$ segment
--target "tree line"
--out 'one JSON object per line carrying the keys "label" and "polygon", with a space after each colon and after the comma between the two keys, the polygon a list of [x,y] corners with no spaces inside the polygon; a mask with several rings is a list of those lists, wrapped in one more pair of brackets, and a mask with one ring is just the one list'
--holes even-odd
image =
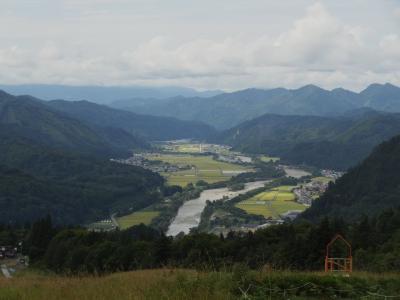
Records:
{"label": "tree line", "polygon": [[[38,221],[25,231],[23,247],[25,254],[29,255],[33,266],[45,268],[59,273],[72,274],[85,273],[102,274],[111,272],[163,267],[164,266],[213,270],[228,269],[238,263],[257,269],[267,266],[272,269],[289,270],[322,270],[326,245],[335,234],[339,233],[349,240],[353,247],[354,265],[355,270],[383,272],[400,270],[400,209],[390,209],[373,218],[365,216],[355,222],[347,223],[341,219],[330,219],[326,218],[315,224],[302,220],[292,223],[271,226],[254,232],[242,233],[229,232],[225,237],[195,231],[188,235],[181,235],[175,238],[165,236],[162,232],[143,225],[136,226],[126,230],[110,232],[92,232],[82,228],[72,228],[54,227],[49,217]],[[20,230],[7,227],[0,227],[0,237],[16,237],[5,232]]]}

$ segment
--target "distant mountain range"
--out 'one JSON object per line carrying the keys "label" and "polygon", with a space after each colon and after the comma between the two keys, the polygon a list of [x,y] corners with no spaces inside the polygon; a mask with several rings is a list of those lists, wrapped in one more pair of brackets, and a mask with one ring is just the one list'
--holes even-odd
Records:
{"label": "distant mountain range", "polygon": [[148,140],[165,140],[189,138],[193,138],[203,140],[215,134],[215,129],[210,126],[200,122],[194,121],[184,121],[170,117],[166,117],[145,115],[141,115],[127,111],[111,108],[107,106],[93,103],[86,101],[71,101],[56,100],[43,103],[54,109],[91,126],[121,129],[135,136],[140,136]]}
{"label": "distant mountain range", "polygon": [[267,113],[271,114],[288,115],[337,116],[341,115],[347,112],[364,107],[391,112],[400,112],[400,88],[390,84],[373,84],[360,93],[357,93],[340,88],[329,91],[313,85],[309,85],[293,90],[282,88],[268,90],[256,89],[249,89],[231,93],[225,93],[206,98],[194,97],[177,97],[166,99],[143,99],[143,98],[115,101],[111,105],[115,107],[146,114],[175,117],[184,120],[194,120],[204,122],[220,129],[226,129],[255,118]]}
{"label": "distant mountain range", "polygon": [[222,91],[198,91],[190,88],[178,87],[156,87],[134,86],[78,86],[56,85],[32,84],[28,85],[0,85],[0,89],[15,95],[30,95],[45,100],[63,99],[71,101],[86,100],[97,103],[109,103],[116,100],[134,98],[165,98],[178,96],[191,97],[210,97],[222,93]]}
{"label": "distant mountain range", "polygon": [[253,153],[263,153],[279,157],[291,163],[314,165],[322,168],[345,169],[355,165],[368,155],[373,148],[380,143],[400,133],[400,113],[391,114],[364,108],[347,113],[340,117],[302,116],[287,116],[267,114],[220,133],[214,140],[231,145],[238,150]]}
{"label": "distant mountain range", "polygon": [[[374,216],[385,209],[394,208],[398,208],[400,204],[400,178],[398,175],[400,167],[400,136],[396,136],[390,140],[385,142],[380,145],[358,166],[350,170],[334,184],[329,187],[325,194],[322,195],[320,199],[316,200],[311,207],[303,213],[302,217],[312,221],[316,221],[326,217],[332,218],[339,217],[347,220],[356,220],[362,216]],[[388,218],[393,213],[388,212]]]}

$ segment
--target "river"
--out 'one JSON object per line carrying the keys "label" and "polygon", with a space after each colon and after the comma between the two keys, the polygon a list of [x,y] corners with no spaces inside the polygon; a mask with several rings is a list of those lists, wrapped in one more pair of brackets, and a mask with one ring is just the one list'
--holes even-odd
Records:
{"label": "river", "polygon": [[204,190],[198,198],[190,200],[184,203],[179,209],[177,215],[173,221],[168,228],[167,235],[175,236],[181,232],[184,232],[185,234],[189,233],[190,229],[199,225],[200,221],[201,214],[204,209],[206,205],[207,200],[213,201],[222,199],[223,197],[227,197],[231,199],[239,195],[258,188],[263,187],[265,183],[270,181],[258,181],[254,182],[246,183],[244,189],[239,191],[229,191],[228,188],[223,188]]}
{"label": "river", "polygon": [[293,177],[296,178],[300,178],[304,176],[308,176],[312,174],[308,172],[303,170],[291,167],[285,166],[283,168],[287,176]]}

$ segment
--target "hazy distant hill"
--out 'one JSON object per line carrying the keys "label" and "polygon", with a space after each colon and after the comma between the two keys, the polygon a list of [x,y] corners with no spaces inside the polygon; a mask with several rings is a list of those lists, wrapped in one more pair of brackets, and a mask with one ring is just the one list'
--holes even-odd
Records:
{"label": "hazy distant hill", "polygon": [[130,148],[144,148],[149,146],[142,139],[135,137],[127,132],[117,128],[111,128],[88,126],[78,120],[56,111],[45,105],[41,101],[29,96],[22,96],[16,97],[1,91],[0,92],[0,124],[9,131],[11,131],[18,136],[30,138],[43,145],[53,148],[59,148],[87,152],[110,154],[115,154],[123,152],[127,152]]}
{"label": "hazy distant hill", "polygon": [[166,98],[178,96],[193,97],[197,96],[204,97],[210,97],[222,92],[220,91],[207,91],[201,92],[193,89],[181,87],[155,87],[133,86],[128,86],[124,87],[120,86],[77,86],[55,85],[32,84],[30,85],[0,85],[0,89],[2,89],[9,93],[17,95],[31,95],[38,98],[46,100],[62,99],[75,101],[84,99],[98,103],[107,103],[121,99],[146,97],[157,98]]}
{"label": "hazy distant hill", "polygon": [[107,106],[97,104],[86,101],[74,101],[53,100],[45,103],[50,107],[88,124],[94,125],[99,127],[104,126],[122,129],[134,135],[140,135],[151,140],[163,140],[189,138],[204,139],[216,133],[215,129],[206,124],[194,121],[184,121],[169,117],[161,117],[157,116],[141,115],[126,111],[111,108]]}
{"label": "hazy distant hill", "polygon": [[185,120],[193,120],[202,121],[221,129],[226,129],[265,114],[326,116],[337,116],[349,111],[364,107],[369,107],[379,110],[396,111],[400,112],[400,89],[390,84],[380,85],[375,83],[359,94],[340,88],[331,91],[325,90],[313,85],[308,85],[301,88],[292,90],[281,88],[268,90],[254,89],[249,89],[231,93],[226,93],[207,98],[190,98],[178,97],[167,99],[135,99],[113,102],[113,106],[140,113],[169,116]]}
{"label": "hazy distant hill", "polygon": [[375,215],[384,209],[389,208],[398,208],[400,204],[400,178],[398,174],[400,167],[400,136],[396,136],[390,140],[385,142],[380,145],[358,166],[352,169],[329,188],[325,194],[320,199],[315,201],[311,207],[303,213],[304,217],[310,220],[315,221],[324,217],[342,217],[346,219],[356,219],[363,215]]}
{"label": "hazy distant hill", "polygon": [[379,110],[391,112],[400,112],[400,88],[388,83],[383,85],[379,84],[372,84],[359,94],[366,100],[365,106],[373,108]]}
{"label": "hazy distant hill", "polygon": [[264,153],[280,157],[292,163],[313,165],[324,168],[345,169],[354,165],[368,155],[374,146],[400,133],[400,114],[392,114],[374,111],[369,109],[364,109],[346,113],[343,117],[294,116],[284,116],[267,114],[258,118],[243,123],[222,133],[215,139],[231,145],[240,150],[253,153]]}

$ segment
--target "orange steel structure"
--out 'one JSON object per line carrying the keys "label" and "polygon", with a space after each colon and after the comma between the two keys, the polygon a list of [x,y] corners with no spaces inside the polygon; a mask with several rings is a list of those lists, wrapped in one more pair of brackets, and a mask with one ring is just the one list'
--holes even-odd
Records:
{"label": "orange steel structure", "polygon": [[[350,243],[343,238],[340,234],[338,234],[327,244],[326,248],[325,267],[325,272],[345,272],[349,273],[352,272],[353,266],[352,253],[352,249]],[[346,247],[347,251],[347,256],[345,257],[331,257],[331,250],[332,246],[339,240],[343,241]]]}

